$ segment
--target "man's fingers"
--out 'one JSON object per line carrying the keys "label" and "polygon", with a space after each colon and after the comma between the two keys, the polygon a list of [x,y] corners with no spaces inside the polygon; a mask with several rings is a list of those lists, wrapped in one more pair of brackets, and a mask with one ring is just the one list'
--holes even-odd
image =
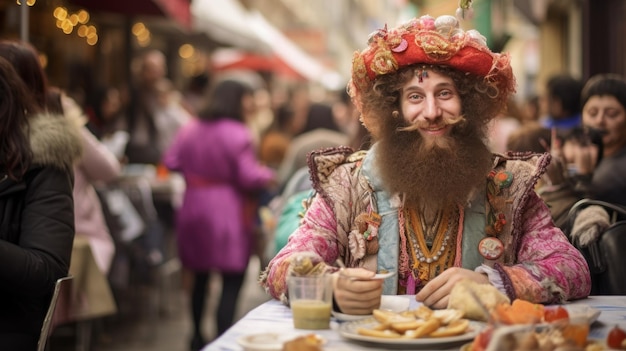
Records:
{"label": "man's fingers", "polygon": [[339,279],[342,281],[336,286],[338,287],[335,291],[335,300],[343,313],[352,314],[367,314],[371,313],[373,309],[380,307],[380,301],[382,293],[382,281],[356,281],[348,279]]}
{"label": "man's fingers", "polygon": [[376,273],[362,268],[345,268],[347,269],[342,269],[340,272],[340,276],[343,277],[352,278],[353,280],[358,279],[367,279],[372,278],[375,274]]}
{"label": "man's fingers", "polygon": [[370,314],[375,309],[380,308],[380,293],[370,295],[368,294],[342,294],[338,293],[336,296],[336,301],[339,307],[343,313],[350,314]]}
{"label": "man's fingers", "polygon": [[432,308],[437,309],[443,309],[447,308],[449,298],[449,294],[447,294],[432,304]]}

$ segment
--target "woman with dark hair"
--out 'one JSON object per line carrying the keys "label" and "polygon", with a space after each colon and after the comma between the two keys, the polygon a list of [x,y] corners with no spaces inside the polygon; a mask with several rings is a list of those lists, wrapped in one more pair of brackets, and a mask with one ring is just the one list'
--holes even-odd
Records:
{"label": "woman with dark hair", "polygon": [[[626,205],[626,178],[622,175],[626,174],[626,80],[621,76],[614,74],[602,74],[591,77],[584,86],[582,93],[582,118],[584,127],[596,130],[602,137],[602,155],[598,156],[599,162],[595,168],[589,168],[593,173],[589,189],[590,197],[609,202]],[[578,157],[583,163],[586,158]],[[584,164],[578,167],[583,168]]]}
{"label": "woman with dark hair", "polygon": [[36,103],[43,108],[46,104],[47,97],[45,92],[47,91],[48,84],[46,76],[40,63],[36,49],[30,43],[7,40],[0,40],[0,56],[8,60],[26,85],[28,89],[34,96]]}
{"label": "woman with dark hair", "polygon": [[191,121],[178,132],[173,143],[165,154],[163,162],[170,170],[182,172],[187,185],[182,206],[178,211],[176,227],[179,256],[184,267],[193,272],[195,278],[191,298],[194,333],[191,343],[191,350],[198,350],[205,344],[201,326],[207,291],[207,285],[210,271],[221,272],[223,285],[217,316],[217,334],[222,334],[232,323],[238,297],[253,247],[256,208],[248,205],[250,197],[273,182],[274,175],[272,171],[258,162],[251,134],[244,122],[254,111],[254,102],[251,88],[233,79],[219,82],[212,92],[208,106],[200,113],[199,118]]}
{"label": "woman with dark hair", "polygon": [[94,89],[92,93],[87,99],[87,103],[85,109],[88,118],[87,127],[97,138],[101,140],[109,137],[122,129],[122,104],[121,95],[119,89],[111,86],[102,86]]}
{"label": "woman with dark hair", "polygon": [[77,128],[64,118],[55,118],[42,114],[30,90],[10,63],[0,56],[0,253],[0,344],[4,350],[36,350],[43,322],[56,281],[68,274],[74,234],[74,218],[72,192],[73,184],[72,164],[80,156],[81,146]]}

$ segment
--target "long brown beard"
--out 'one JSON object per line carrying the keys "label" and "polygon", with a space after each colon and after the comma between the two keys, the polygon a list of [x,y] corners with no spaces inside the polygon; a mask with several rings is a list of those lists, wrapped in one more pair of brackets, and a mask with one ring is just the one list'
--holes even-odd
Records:
{"label": "long brown beard", "polygon": [[445,209],[453,205],[465,205],[473,191],[485,183],[487,175],[492,165],[492,154],[484,142],[485,130],[482,126],[465,119],[449,122],[454,125],[450,135],[427,141],[415,130],[408,125],[401,116],[385,120],[382,126],[377,155],[375,160],[387,192],[404,194],[406,206],[426,206],[433,210]]}

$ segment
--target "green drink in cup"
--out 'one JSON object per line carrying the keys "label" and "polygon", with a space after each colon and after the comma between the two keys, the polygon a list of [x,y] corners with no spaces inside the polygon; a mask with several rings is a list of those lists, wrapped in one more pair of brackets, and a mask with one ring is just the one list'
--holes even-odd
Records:
{"label": "green drink in cup", "polygon": [[297,329],[304,329],[313,330],[330,328],[330,322],[332,302],[332,280],[330,275],[317,275],[313,276],[289,276],[287,280],[290,305],[293,316],[294,327]]}

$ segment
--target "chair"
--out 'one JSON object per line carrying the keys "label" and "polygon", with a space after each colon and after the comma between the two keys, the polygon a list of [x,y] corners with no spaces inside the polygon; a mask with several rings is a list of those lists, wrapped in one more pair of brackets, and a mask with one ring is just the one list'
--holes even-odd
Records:
{"label": "chair", "polygon": [[37,351],[45,351],[48,339],[52,331],[53,319],[59,298],[66,289],[71,289],[70,284],[73,278],[72,276],[68,276],[59,279],[56,281],[53,293],[42,327],[38,343]]}
{"label": "chair", "polygon": [[[567,233],[573,243],[585,257],[590,270],[592,281],[591,295],[626,295],[626,281],[623,277],[626,272],[626,236],[626,208],[619,205],[602,201],[589,199],[582,199],[572,206],[568,215],[568,219],[571,224],[569,228],[572,232]],[[608,215],[608,221],[595,240],[587,245],[579,245],[573,233],[574,224],[581,211],[591,206],[598,206],[606,211]],[[595,218],[587,218],[592,221]]]}

